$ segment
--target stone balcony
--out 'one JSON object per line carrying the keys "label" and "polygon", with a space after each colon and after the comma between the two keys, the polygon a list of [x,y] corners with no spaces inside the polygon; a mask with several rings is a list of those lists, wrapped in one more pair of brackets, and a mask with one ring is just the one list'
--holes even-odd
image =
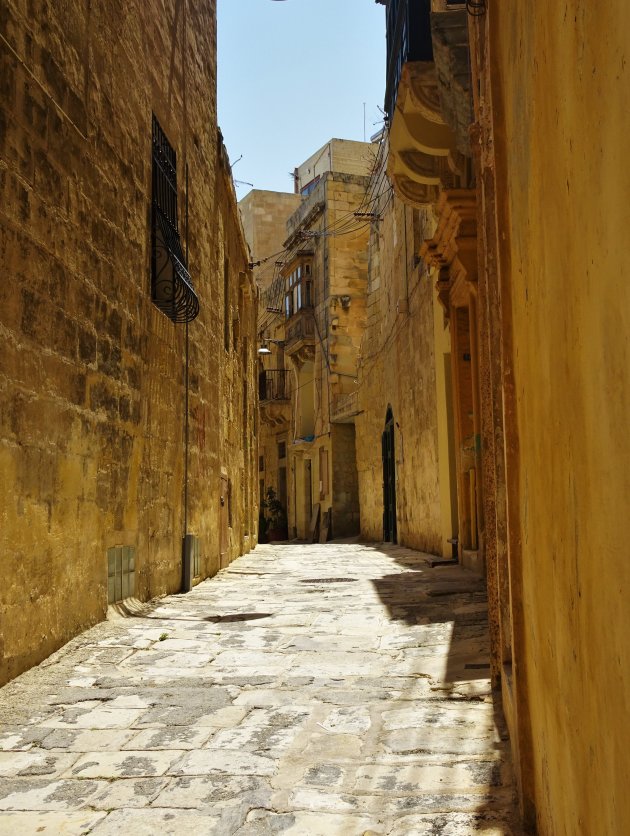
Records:
{"label": "stone balcony", "polygon": [[[388,20],[388,71],[386,105],[390,124],[388,173],[399,197],[407,203],[418,207],[437,202],[441,189],[468,186],[471,176],[469,127],[472,121],[472,108],[468,51],[468,21],[465,3],[438,0],[415,5],[407,0],[401,0],[396,6],[396,14]],[[428,35],[431,45],[427,47]]]}
{"label": "stone balcony", "polygon": [[358,389],[350,392],[334,394],[332,397],[331,408],[331,421],[334,423],[354,423],[355,417],[359,414],[358,397]]}

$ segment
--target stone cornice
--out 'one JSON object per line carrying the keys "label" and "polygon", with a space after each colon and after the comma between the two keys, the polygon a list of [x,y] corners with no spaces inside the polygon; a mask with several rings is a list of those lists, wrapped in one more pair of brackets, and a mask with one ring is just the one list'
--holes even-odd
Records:
{"label": "stone cornice", "polygon": [[477,271],[477,228],[476,191],[467,189],[443,190],[437,204],[438,225],[434,236],[422,244],[420,254],[427,265],[438,270],[437,288],[439,297],[448,314],[450,302],[468,293],[476,293]]}

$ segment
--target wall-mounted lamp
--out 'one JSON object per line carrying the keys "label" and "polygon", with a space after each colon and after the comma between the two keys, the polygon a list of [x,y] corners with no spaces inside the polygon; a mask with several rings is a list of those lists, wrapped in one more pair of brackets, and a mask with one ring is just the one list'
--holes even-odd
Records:
{"label": "wall-mounted lamp", "polygon": [[263,338],[261,341],[262,345],[258,348],[257,353],[262,356],[269,355],[272,353],[270,349],[266,344],[269,343],[273,343],[283,348],[285,344],[284,341],[267,338]]}

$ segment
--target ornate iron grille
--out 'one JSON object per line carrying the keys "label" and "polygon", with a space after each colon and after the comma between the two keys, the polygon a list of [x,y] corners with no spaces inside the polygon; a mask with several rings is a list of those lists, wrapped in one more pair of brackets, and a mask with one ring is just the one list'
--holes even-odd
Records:
{"label": "ornate iron grille", "polygon": [[175,323],[190,322],[199,314],[199,301],[194,290],[183,251],[178,227],[176,153],[154,115],[153,118],[152,141],[152,302]]}

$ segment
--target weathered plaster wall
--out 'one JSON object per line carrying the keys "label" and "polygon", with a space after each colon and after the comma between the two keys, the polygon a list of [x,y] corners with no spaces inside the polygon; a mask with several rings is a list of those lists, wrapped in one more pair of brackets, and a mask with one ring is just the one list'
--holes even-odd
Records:
{"label": "weathered plaster wall", "polygon": [[362,347],[359,377],[359,413],[356,422],[362,536],[377,541],[383,538],[383,477],[381,439],[388,406],[392,407],[396,427],[395,436],[398,542],[436,554],[451,554],[446,539],[456,532],[450,493],[447,417],[445,403],[448,383],[445,379],[445,357],[449,351],[449,335],[434,288],[435,282],[417,262],[420,242],[432,234],[434,221],[427,213],[418,213],[394,198],[385,209],[383,219],[371,235],[368,301],[368,323]]}
{"label": "weathered plaster wall", "polygon": [[532,746],[533,796],[541,835],[630,833],[628,734],[630,679],[629,610],[630,566],[625,549],[625,522],[628,516],[630,453],[627,425],[630,412],[630,269],[625,247],[630,223],[630,175],[626,162],[630,124],[628,93],[630,81],[630,5],[619,0],[600,5],[578,0],[570,6],[519,1],[508,5],[492,4],[490,33],[493,62],[500,264],[509,310],[504,325],[511,326],[516,412],[507,412],[508,477],[511,542],[519,545],[522,558],[512,564],[514,655],[525,677],[524,702],[528,704]]}
{"label": "weathered plaster wall", "polygon": [[[136,547],[136,597],[146,598],[180,588],[184,479],[184,381],[185,327],[173,325],[150,301],[151,116],[154,111],[178,154],[180,228],[185,231],[185,167],[189,172],[189,266],[201,303],[201,314],[190,326],[190,429],[188,530],[201,536],[202,574],[212,573],[218,565],[219,486],[225,435],[221,430],[232,389],[220,388],[223,360],[223,238],[238,222],[218,183],[226,175],[217,159],[215,2],[194,2],[85,4],[79,0],[36,3],[11,0],[0,7],[0,260],[5,274],[0,288],[0,657],[0,683],[44,658],[76,633],[104,616],[107,604],[107,547],[126,544]],[[235,434],[240,435],[244,410],[234,407]]]}

